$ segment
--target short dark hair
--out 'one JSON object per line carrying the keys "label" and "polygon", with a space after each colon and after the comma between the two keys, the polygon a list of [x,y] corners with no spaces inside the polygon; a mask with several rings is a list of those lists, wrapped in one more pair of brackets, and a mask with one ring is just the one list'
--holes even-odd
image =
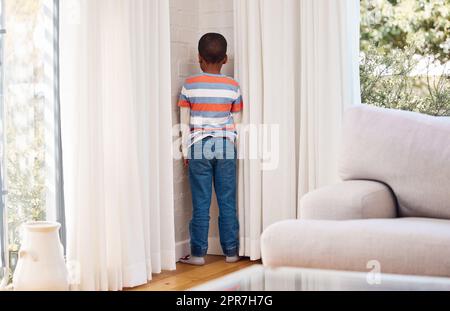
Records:
{"label": "short dark hair", "polygon": [[215,64],[220,62],[224,60],[227,54],[227,49],[228,45],[226,40],[224,36],[220,34],[216,33],[207,33],[200,39],[199,44],[199,53],[202,58],[208,63]]}

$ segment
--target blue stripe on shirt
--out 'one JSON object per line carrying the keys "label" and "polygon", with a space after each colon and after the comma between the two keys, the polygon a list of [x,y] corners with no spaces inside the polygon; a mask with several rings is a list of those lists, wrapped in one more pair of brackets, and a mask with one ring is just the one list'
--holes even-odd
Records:
{"label": "blue stripe on shirt", "polygon": [[192,83],[188,84],[188,83],[183,86],[187,89],[185,90],[200,89],[205,89],[224,90],[229,90],[237,92],[238,91],[238,87],[229,84],[215,83]]}
{"label": "blue stripe on shirt", "polygon": [[237,100],[233,101],[233,104],[236,104],[234,105],[238,104],[242,104],[243,102],[243,98],[241,95]]}
{"label": "blue stripe on shirt", "polygon": [[190,97],[189,100],[190,103],[195,104],[229,104],[234,102],[234,99],[232,98],[220,97]]}

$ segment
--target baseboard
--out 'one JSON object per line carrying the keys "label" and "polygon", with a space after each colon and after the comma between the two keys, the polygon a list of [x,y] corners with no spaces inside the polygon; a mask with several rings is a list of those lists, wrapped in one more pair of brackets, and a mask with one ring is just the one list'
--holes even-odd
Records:
{"label": "baseboard", "polygon": [[190,254],[190,240],[184,240],[186,241],[177,242],[176,244],[176,248],[175,250],[177,262],[179,261],[179,259],[184,257]]}

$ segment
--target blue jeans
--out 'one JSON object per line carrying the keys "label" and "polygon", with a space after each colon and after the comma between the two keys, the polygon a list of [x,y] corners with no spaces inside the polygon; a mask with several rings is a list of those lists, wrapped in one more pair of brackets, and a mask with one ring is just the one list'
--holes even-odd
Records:
{"label": "blue jeans", "polygon": [[208,237],[210,217],[210,209],[212,193],[212,184],[214,184],[217,199],[219,207],[219,227],[221,244],[223,251],[226,256],[233,256],[238,255],[239,249],[239,226],[236,203],[236,184],[237,154],[235,146],[229,139],[208,137],[191,146],[189,154],[189,176],[192,194],[193,210],[193,215],[190,224],[191,246],[191,252],[192,256],[204,257],[207,253],[208,247]]}

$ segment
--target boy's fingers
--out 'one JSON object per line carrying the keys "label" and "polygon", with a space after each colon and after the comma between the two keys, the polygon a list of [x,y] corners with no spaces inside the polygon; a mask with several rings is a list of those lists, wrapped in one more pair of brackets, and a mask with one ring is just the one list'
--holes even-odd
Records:
{"label": "boy's fingers", "polygon": [[185,158],[184,163],[185,167],[188,167],[189,165],[189,160],[186,160]]}

